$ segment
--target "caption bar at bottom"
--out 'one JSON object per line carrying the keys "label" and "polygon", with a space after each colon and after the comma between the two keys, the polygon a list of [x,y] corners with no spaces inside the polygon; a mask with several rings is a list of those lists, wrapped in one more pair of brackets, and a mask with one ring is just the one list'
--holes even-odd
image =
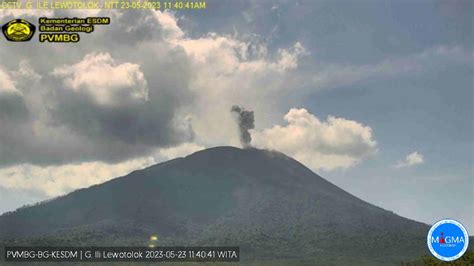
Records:
{"label": "caption bar at bottom", "polygon": [[5,247],[5,261],[10,262],[166,262],[240,262],[240,247],[140,247]]}

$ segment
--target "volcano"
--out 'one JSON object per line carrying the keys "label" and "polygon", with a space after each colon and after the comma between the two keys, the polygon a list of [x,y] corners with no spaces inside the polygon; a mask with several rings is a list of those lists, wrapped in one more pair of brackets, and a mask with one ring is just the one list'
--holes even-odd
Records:
{"label": "volcano", "polygon": [[297,161],[279,152],[255,149],[240,149],[232,147],[216,147],[162,163],[111,180],[102,184],[75,191],[67,195],[0,215],[0,245],[46,245],[145,246],[151,235],[156,235],[158,245],[213,246],[240,246],[242,263],[272,265],[357,264],[390,265],[412,260],[428,253],[425,244],[428,225],[405,218],[366,202],[341,189],[319,176]]}

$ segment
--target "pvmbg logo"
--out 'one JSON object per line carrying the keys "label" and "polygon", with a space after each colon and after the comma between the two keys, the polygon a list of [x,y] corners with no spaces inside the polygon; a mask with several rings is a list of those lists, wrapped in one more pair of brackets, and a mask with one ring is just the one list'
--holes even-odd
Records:
{"label": "pvmbg logo", "polygon": [[462,224],[457,221],[450,219],[444,219],[434,224],[430,229],[428,233],[427,240],[427,244],[430,251],[435,257],[441,260],[446,261],[452,261],[457,259],[461,257],[466,251],[468,247],[469,241],[469,236],[466,230]]}
{"label": "pvmbg logo", "polygon": [[15,19],[2,26],[2,31],[5,37],[8,41],[17,42],[21,42],[30,41],[32,38],[35,32],[35,26],[27,21],[23,19]]}

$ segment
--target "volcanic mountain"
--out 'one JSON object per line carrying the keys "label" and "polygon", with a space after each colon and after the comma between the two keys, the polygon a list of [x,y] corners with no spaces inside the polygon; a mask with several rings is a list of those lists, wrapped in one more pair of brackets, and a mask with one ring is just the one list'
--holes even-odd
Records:
{"label": "volcanic mountain", "polygon": [[416,258],[427,253],[425,241],[428,226],[402,217],[366,202],[346,192],[317,175],[300,163],[282,153],[256,149],[241,149],[230,147],[216,147],[149,167],[92,187],[78,190],[64,196],[4,214],[0,218],[0,245],[95,245],[99,246],[116,245],[146,245],[150,235],[158,235],[158,245],[213,246],[217,245],[240,246],[242,263],[263,263],[287,265],[340,264],[396,264]]}

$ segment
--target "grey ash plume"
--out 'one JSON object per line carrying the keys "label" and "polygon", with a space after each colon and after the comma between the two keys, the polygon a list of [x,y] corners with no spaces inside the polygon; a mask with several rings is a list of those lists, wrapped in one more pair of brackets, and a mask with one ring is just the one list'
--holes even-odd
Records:
{"label": "grey ash plume", "polygon": [[237,119],[239,127],[240,135],[240,140],[244,148],[248,148],[252,146],[251,145],[250,143],[252,139],[250,134],[249,131],[250,129],[254,129],[254,124],[255,120],[254,117],[254,113],[255,112],[244,109],[244,108],[237,105],[233,105],[235,106],[232,106],[231,112],[237,114]]}

